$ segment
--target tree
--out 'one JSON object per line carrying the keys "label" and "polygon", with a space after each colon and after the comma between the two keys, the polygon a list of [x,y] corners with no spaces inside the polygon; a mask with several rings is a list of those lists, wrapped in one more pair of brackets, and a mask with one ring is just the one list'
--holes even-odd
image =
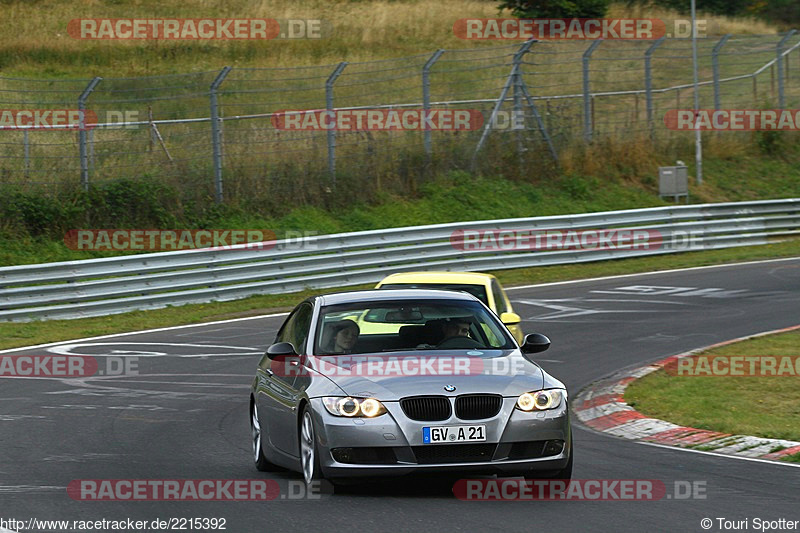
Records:
{"label": "tree", "polygon": [[[789,27],[800,23],[800,2],[796,0],[695,0],[698,11],[721,15],[736,16],[757,16],[782,26]],[[628,6],[637,5],[645,6],[654,5],[673,9],[683,14],[688,14],[690,9],[689,0],[624,0]]]}
{"label": "tree", "polygon": [[[715,14],[732,16],[744,14],[747,7],[753,3],[752,0],[696,0],[696,6],[698,10]],[[690,4],[688,0],[658,0],[654,3],[661,6],[673,9],[680,12],[689,12],[690,8]]]}
{"label": "tree", "polygon": [[605,15],[609,4],[609,0],[502,0],[499,7],[503,9],[510,9],[513,15],[520,18],[597,18]]}
{"label": "tree", "polygon": [[749,9],[750,12],[765,17],[769,20],[786,28],[795,27],[800,23],[800,3],[796,0],[771,0],[767,1],[753,2],[753,4]]}

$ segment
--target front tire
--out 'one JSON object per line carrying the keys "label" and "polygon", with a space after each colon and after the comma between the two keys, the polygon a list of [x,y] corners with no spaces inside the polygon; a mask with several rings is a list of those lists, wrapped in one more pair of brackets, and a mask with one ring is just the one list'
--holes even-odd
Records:
{"label": "front tire", "polygon": [[311,485],[314,482],[324,479],[321,468],[313,420],[310,407],[306,405],[303,411],[300,422],[299,433],[301,463],[304,480],[307,486]]}
{"label": "front tire", "polygon": [[253,402],[250,411],[251,438],[253,459],[257,470],[264,472],[271,472],[279,469],[275,465],[268,461],[264,455],[262,446],[263,444],[262,440],[263,434],[257,409],[255,402]]}

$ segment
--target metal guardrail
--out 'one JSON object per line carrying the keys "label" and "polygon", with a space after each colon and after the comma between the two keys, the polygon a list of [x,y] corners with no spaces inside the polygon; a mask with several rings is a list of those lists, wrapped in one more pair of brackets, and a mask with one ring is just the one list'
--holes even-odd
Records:
{"label": "metal guardrail", "polygon": [[[664,207],[570,215],[466,222],[317,236],[301,241],[276,241],[269,246],[237,245],[222,249],[201,249],[0,268],[0,320],[9,321],[88,317],[192,303],[232,300],[258,294],[283,293],[312,288],[318,289],[376,282],[392,271],[429,270],[491,270],[574,263],[750,245],[765,244],[770,237],[800,234],[800,198],[790,199]],[[649,249],[488,250],[464,250],[454,245],[454,232],[472,230],[583,230],[617,229],[646,230],[662,235],[662,243]],[[693,247],[686,247],[686,236],[693,235]]]}

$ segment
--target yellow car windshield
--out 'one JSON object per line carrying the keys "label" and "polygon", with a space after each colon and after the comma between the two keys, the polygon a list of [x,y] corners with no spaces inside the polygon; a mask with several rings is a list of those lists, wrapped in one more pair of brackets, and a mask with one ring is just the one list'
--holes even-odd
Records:
{"label": "yellow car windshield", "polygon": [[479,303],[447,300],[388,301],[344,304],[328,306],[322,309],[317,327],[315,355],[327,355],[345,353],[373,353],[391,351],[453,349],[512,349],[516,346],[494,314]]}

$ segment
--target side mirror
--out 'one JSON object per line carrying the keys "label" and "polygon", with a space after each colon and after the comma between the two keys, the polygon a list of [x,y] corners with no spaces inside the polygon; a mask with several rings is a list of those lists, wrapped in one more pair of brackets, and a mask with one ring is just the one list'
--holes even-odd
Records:
{"label": "side mirror", "polygon": [[523,345],[521,346],[521,350],[523,353],[530,354],[539,353],[545,351],[549,348],[551,343],[549,338],[543,334],[533,333],[525,336]]}
{"label": "side mirror", "polygon": [[272,360],[282,356],[296,356],[297,352],[291,343],[287,342],[280,342],[270,345],[266,352],[267,357]]}
{"label": "side mirror", "polygon": [[511,312],[505,312],[500,314],[500,318],[501,322],[506,325],[515,325],[521,323],[521,318],[518,314]]}

